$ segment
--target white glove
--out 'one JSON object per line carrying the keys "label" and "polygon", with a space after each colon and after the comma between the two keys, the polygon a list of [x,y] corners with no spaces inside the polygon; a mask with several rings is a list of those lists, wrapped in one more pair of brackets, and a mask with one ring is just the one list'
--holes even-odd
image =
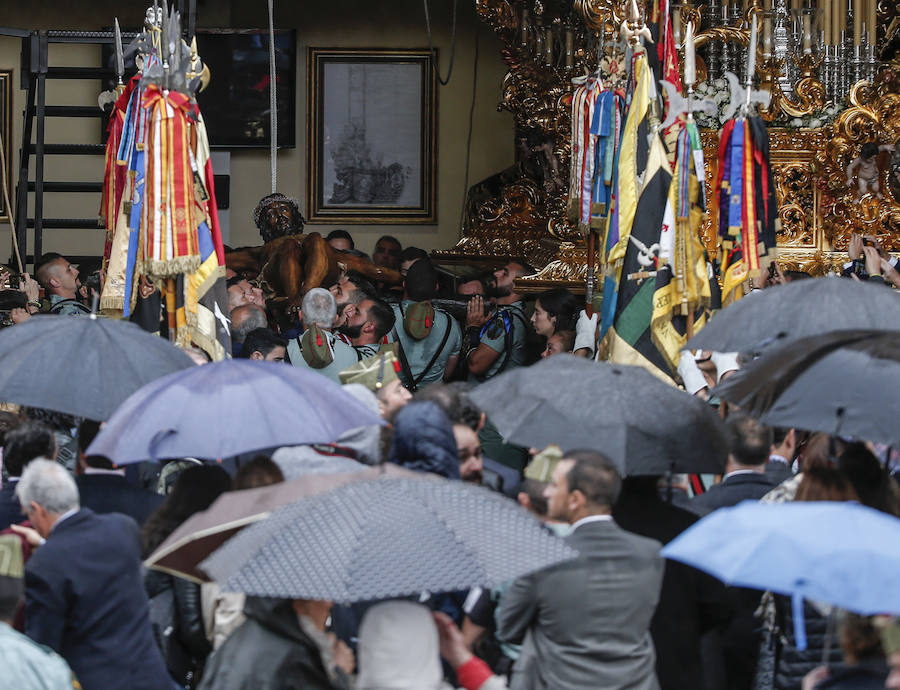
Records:
{"label": "white glove", "polygon": [[576,325],[576,336],[573,350],[588,349],[592,354],[595,349],[596,330],[598,322],[598,315],[596,312],[590,317],[587,316],[585,310],[581,310]]}
{"label": "white glove", "polygon": [[716,372],[717,380],[721,381],[723,375],[730,371],[735,371],[740,369],[738,362],[738,352],[732,352],[724,353],[716,352],[711,352],[711,360],[716,367]]}
{"label": "white glove", "polygon": [[677,370],[683,381],[685,389],[689,394],[694,395],[701,390],[708,387],[707,382],[690,351],[682,351]]}

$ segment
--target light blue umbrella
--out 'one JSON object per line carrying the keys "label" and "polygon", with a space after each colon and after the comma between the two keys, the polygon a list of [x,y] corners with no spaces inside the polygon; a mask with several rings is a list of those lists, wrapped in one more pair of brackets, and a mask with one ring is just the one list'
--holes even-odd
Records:
{"label": "light blue umbrella", "polygon": [[208,364],[162,377],[142,387],[124,401],[100,431],[87,451],[88,455],[103,455],[119,465],[157,459],[189,457],[216,460],[267,448],[333,442],[346,431],[367,425],[383,424],[381,418],[329,379],[308,369],[267,362],[237,359]]}
{"label": "light blue umbrella", "polygon": [[793,502],[777,504],[745,501],[736,506],[717,510],[700,520],[663,548],[662,555],[705,571],[730,585],[767,590],[792,597],[798,649],[805,649],[806,641],[801,602],[804,598],[826,603],[865,615],[900,614],[900,519],[853,502]]}

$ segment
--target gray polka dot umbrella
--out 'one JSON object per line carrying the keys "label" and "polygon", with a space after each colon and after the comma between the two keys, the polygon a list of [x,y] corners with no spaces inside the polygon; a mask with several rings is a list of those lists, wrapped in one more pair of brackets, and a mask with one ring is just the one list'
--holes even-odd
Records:
{"label": "gray polka dot umbrella", "polygon": [[298,501],[274,511],[270,517],[240,532],[199,565],[225,589],[257,596],[317,599],[345,603],[410,595],[422,592],[457,591],[475,586],[494,587],[522,575],[576,557],[578,553],[544,527],[531,514],[507,498],[480,487],[428,475],[417,477],[381,477],[342,486]]}

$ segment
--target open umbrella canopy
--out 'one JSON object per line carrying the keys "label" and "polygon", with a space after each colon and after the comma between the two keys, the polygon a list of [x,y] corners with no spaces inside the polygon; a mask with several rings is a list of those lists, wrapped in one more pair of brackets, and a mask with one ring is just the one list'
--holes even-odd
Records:
{"label": "open umbrella canopy", "polygon": [[[208,582],[209,578],[197,566],[225,542],[243,529],[270,516],[273,510],[304,497],[325,491],[349,482],[370,479],[376,476],[416,476],[413,472],[391,464],[370,468],[343,458],[328,458],[321,466],[314,468],[314,473],[290,481],[252,489],[222,493],[208,509],[194,514],[178,527],[145,561],[145,566],[199,582]],[[339,472],[330,474],[323,471],[329,462],[333,462]],[[345,461],[358,466],[358,470],[347,473]]]}
{"label": "open umbrella canopy", "polygon": [[722,422],[710,407],[701,400],[662,382],[640,367],[597,362],[569,355],[555,355],[527,368],[516,368],[484,383],[469,394],[474,403],[484,410],[506,440],[525,446],[540,448],[555,444],[565,449],[590,448],[605,453],[627,475],[663,474],[668,471],[722,473],[727,455],[727,440]]}
{"label": "open umbrella canopy", "polygon": [[0,330],[0,401],[42,408],[99,421],[106,420],[127,397],[144,385],[162,376],[193,367],[193,361],[180,349],[130,323],[91,315],[78,317],[36,316],[17,326]]}
{"label": "open umbrella canopy", "polygon": [[861,439],[892,444],[900,442],[897,414],[900,389],[900,333],[880,331],[841,331],[792,341],[766,349],[762,355],[715,388],[715,393],[769,425],[825,432],[835,435],[850,435]]}
{"label": "open umbrella canopy", "polygon": [[125,401],[104,426],[88,449],[88,454],[105,456],[119,465],[158,459],[187,457],[218,459],[272,447],[334,442],[344,432],[361,426],[384,424],[378,416],[332,381],[308,369],[252,360],[225,360],[169,375],[144,386]]}
{"label": "open umbrella canopy", "polygon": [[310,598],[346,603],[411,595],[423,592],[458,591],[476,586],[495,587],[513,578],[576,557],[578,553],[540,524],[528,511],[501,495],[484,488],[428,475],[409,477],[383,477],[350,483],[279,508],[267,519],[245,529],[199,565],[226,590],[240,591],[250,595],[284,598]]}
{"label": "open umbrella canopy", "polygon": [[900,614],[900,588],[897,581],[900,568],[900,519],[852,502],[810,502],[764,503],[745,501],[736,506],[717,510],[696,523],[663,548],[662,555],[707,572],[728,584],[776,592],[793,597],[795,614],[802,597],[823,602],[865,615],[884,613]]}
{"label": "open umbrella canopy", "polygon": [[685,349],[727,352],[755,352],[775,341],[801,338],[838,330],[863,329],[900,331],[900,297],[893,291],[882,286],[845,279],[823,278],[797,281],[756,292],[730,305],[714,316],[686,345]]}

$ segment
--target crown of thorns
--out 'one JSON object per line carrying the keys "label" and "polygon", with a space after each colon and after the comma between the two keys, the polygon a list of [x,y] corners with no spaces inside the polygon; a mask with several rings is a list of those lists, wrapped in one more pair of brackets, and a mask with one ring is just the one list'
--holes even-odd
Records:
{"label": "crown of thorns", "polygon": [[262,229],[261,221],[264,213],[270,204],[277,202],[286,202],[291,205],[295,215],[302,225],[304,221],[297,199],[285,195],[277,192],[266,196],[261,199],[253,211],[253,221],[256,227],[260,230]]}

